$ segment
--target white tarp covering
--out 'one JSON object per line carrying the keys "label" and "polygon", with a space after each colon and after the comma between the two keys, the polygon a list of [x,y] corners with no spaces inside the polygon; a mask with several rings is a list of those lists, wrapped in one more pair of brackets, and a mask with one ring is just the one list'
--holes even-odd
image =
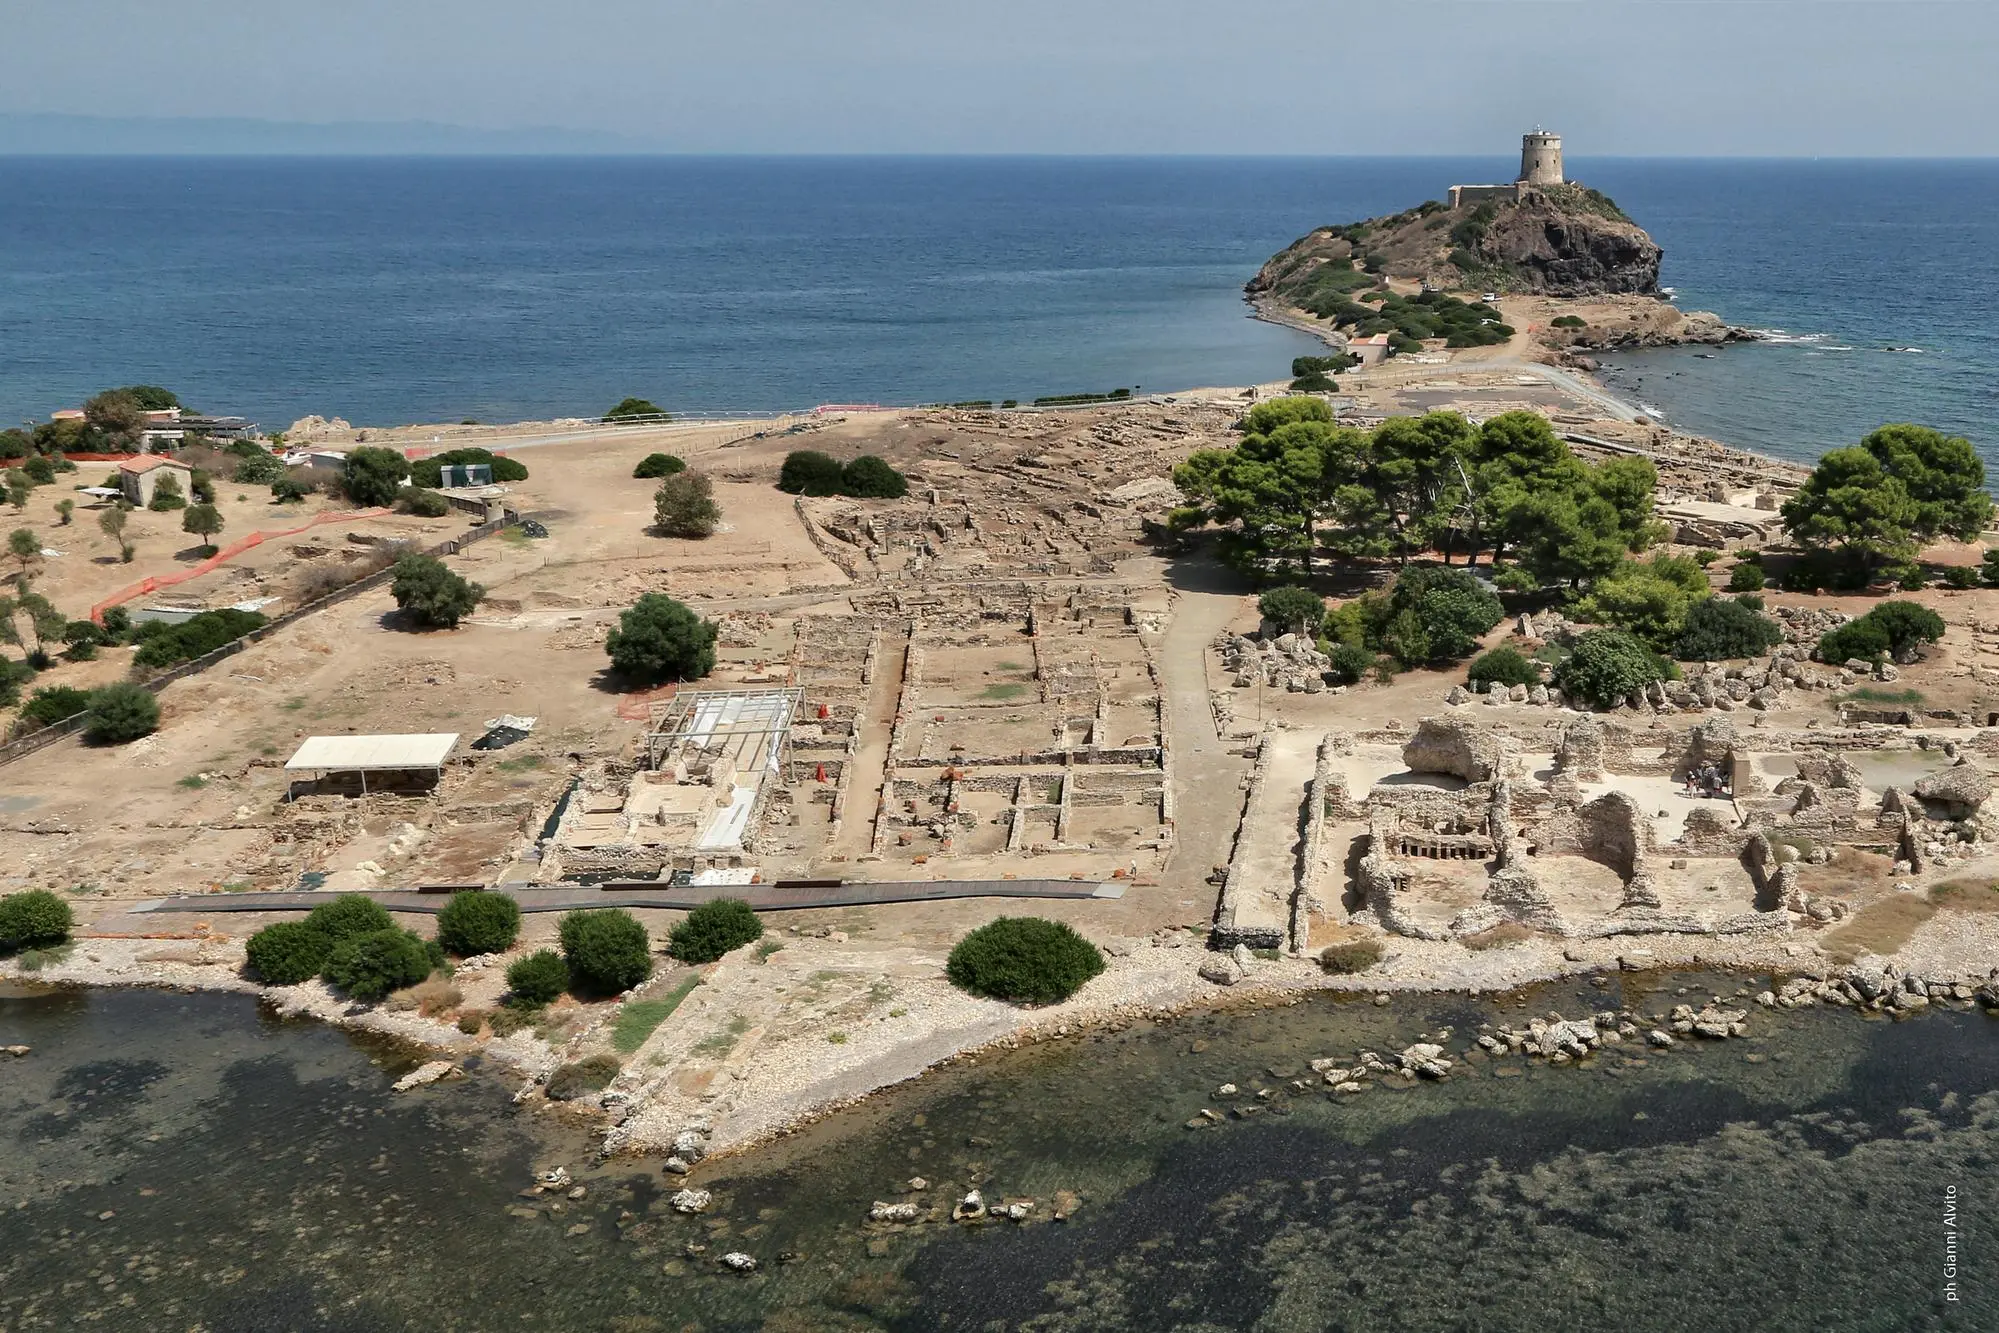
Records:
{"label": "white tarp covering", "polygon": [[307,738],[284,767],[289,771],[369,771],[441,768],[458,741],[459,733],[399,734],[316,736]]}

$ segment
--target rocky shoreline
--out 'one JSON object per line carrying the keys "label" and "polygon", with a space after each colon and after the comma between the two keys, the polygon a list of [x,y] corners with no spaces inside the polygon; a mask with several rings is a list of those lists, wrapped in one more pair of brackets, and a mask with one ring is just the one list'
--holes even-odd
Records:
{"label": "rocky shoreline", "polygon": [[[1900,1018],[1933,1004],[1999,1009],[1999,969],[1976,968],[1993,950],[1980,938],[1951,951],[1959,966],[1945,969],[1871,957],[1837,967],[1801,944],[1763,939],[1658,939],[1639,949],[1611,940],[1573,940],[1558,948],[1543,942],[1479,954],[1418,940],[1401,940],[1373,971],[1355,976],[1329,975],[1307,960],[1265,960],[1244,950],[1218,955],[1176,931],[1180,940],[1118,941],[1107,973],[1070,1002],[1028,1011],[988,1002],[1003,1021],[992,1031],[917,1059],[891,1045],[872,1055],[838,1095],[814,1078],[783,1077],[779,1052],[738,1072],[736,1083],[755,1114],[666,1098],[650,1105],[617,1086],[571,1102],[549,1102],[540,1091],[561,1055],[527,1033],[476,1040],[435,1019],[347,1002],[317,983],[281,988],[258,987],[225,963],[141,963],[84,940],[71,958],[24,975],[13,962],[0,967],[0,977],[53,986],[141,987],[258,995],[284,1017],[302,1017],[400,1042],[428,1056],[408,1088],[450,1076],[473,1053],[526,1077],[516,1100],[602,1119],[602,1156],[657,1157],[672,1171],[750,1152],[928,1071],[1028,1046],[1196,1014],[1296,1004],[1318,993],[1389,1003],[1396,993],[1456,993],[1497,998],[1529,986],[1583,977],[1603,986],[1613,972],[1709,971],[1771,978],[1769,985],[1666,1014],[1608,1013],[1481,1031],[1471,1045],[1549,1059],[1558,1064],[1609,1043],[1737,1036],[1751,1005],[1786,1008],[1825,1004]],[[1364,1059],[1327,1063],[1345,1083],[1386,1074],[1433,1077],[1444,1070],[1422,1062],[1453,1058],[1440,1051],[1376,1068]],[[1218,962],[1230,965],[1227,980],[1214,975]]]}

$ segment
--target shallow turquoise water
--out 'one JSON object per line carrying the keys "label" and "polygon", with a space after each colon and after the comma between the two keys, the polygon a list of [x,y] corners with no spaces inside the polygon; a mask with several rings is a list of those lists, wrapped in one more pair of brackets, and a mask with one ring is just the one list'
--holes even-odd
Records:
{"label": "shallow turquoise water", "polygon": [[[1550,987],[1496,1007],[1443,996],[1377,1008],[1324,1001],[1079,1038],[937,1072],[739,1164],[717,1163],[696,1178],[717,1197],[707,1217],[683,1218],[664,1206],[674,1182],[640,1162],[592,1167],[586,1139],[510,1107],[507,1080],[480,1077],[411,1095],[386,1091],[405,1058],[313,1025],[273,1021],[241,998],[105,992],[0,1000],[0,1042],[28,1041],[34,1054],[0,1068],[0,1331],[66,1327],[252,1329],[1177,1329],[1890,1329],[1994,1327],[1999,1266],[1985,1216],[1999,1187],[1999,1034],[1982,1014],[1948,1012],[1893,1025],[1823,1010],[1752,1016],[1752,1039],[1660,1055],[1634,1051],[1566,1069],[1475,1062],[1446,1082],[1341,1101],[1288,1087],[1311,1057],[1393,1049],[1448,1025],[1455,1051],[1488,1015],[1670,1005],[1673,994],[1618,995],[1617,985],[1672,989],[1695,980],[1622,978],[1609,989]],[[885,1228],[861,1219],[918,1174],[936,1204],[976,1183],[989,1197],[1079,1195],[1072,1220]],[[562,1162],[588,1190],[582,1201],[517,1198],[533,1167]],[[1958,1303],[1944,1301],[1944,1200],[1955,1187],[1962,1217]],[[1261,1109],[1198,1131],[1183,1123],[1202,1107]],[[722,1272],[715,1258],[737,1248],[760,1258],[752,1277]]]}

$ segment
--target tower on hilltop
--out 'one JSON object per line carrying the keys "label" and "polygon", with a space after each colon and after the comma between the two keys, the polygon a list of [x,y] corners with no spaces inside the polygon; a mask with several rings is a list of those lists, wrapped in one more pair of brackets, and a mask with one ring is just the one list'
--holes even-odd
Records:
{"label": "tower on hilltop", "polygon": [[1523,136],[1522,158],[1519,184],[1540,186],[1564,184],[1561,135],[1537,129]]}

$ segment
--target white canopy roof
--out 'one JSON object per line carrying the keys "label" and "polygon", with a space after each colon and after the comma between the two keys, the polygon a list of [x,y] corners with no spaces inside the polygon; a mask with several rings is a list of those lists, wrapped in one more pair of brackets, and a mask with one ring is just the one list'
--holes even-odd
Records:
{"label": "white canopy roof", "polygon": [[287,771],[372,771],[440,768],[458,741],[459,733],[435,733],[431,734],[314,736],[306,739],[285,766]]}

